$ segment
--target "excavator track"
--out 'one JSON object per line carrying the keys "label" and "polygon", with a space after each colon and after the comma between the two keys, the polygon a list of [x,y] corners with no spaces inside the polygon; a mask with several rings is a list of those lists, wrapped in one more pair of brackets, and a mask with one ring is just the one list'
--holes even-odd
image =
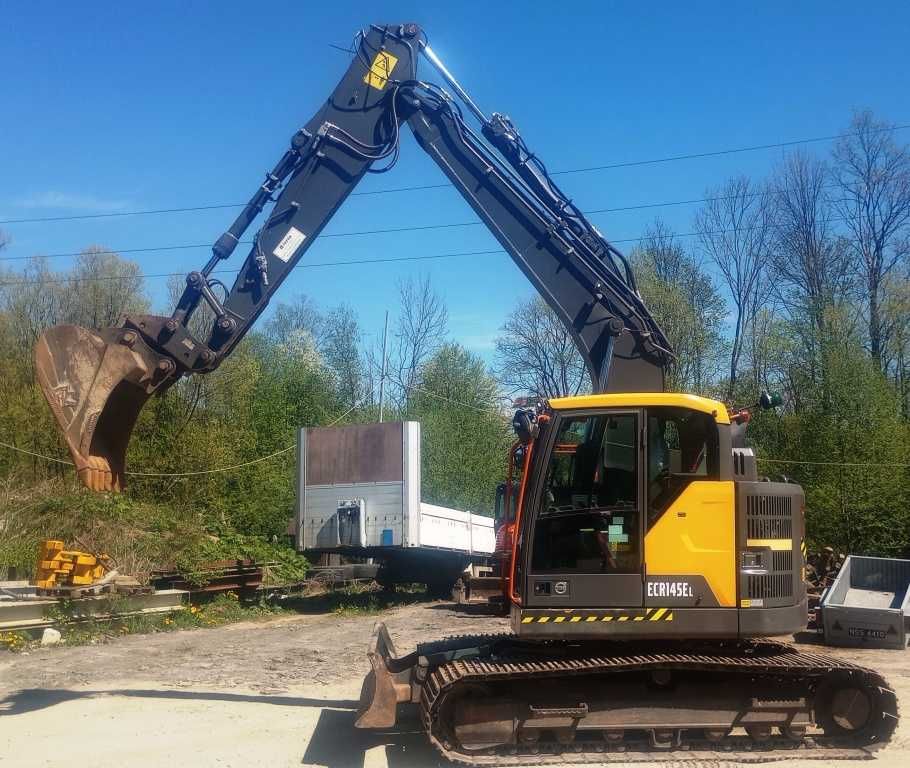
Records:
{"label": "excavator track", "polygon": [[863,759],[888,742],[898,721],[896,696],[879,673],[825,655],[803,652],[789,645],[768,640],[671,649],[627,644],[597,648],[596,655],[586,653],[584,647],[555,644],[536,650],[506,643],[489,657],[452,660],[428,669],[420,694],[420,717],[432,743],[447,760],[468,765],[522,765],[670,759],[674,761],[711,760],[754,762],[781,759],[783,750],[805,759]]}

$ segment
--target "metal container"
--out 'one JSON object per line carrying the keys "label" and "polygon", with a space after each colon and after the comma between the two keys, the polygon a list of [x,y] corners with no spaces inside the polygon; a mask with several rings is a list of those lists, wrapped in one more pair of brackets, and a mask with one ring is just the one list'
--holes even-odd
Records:
{"label": "metal container", "polygon": [[910,560],[893,559],[850,555],[846,560],[834,582],[823,595],[821,609],[825,641],[828,645],[901,649],[906,647],[908,617],[910,613]]}

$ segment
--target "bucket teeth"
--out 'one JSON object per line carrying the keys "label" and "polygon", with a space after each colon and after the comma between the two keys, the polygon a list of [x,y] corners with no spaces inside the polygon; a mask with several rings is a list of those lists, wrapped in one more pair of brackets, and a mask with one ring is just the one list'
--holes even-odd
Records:
{"label": "bucket teeth", "polygon": [[64,325],[50,328],[40,335],[35,348],[36,378],[67,444],[81,482],[92,491],[121,491],[124,486],[126,451],[131,433],[142,407],[151,394],[165,383],[165,377],[155,377],[162,356],[148,348],[133,330],[125,328],[109,328],[94,332],[78,326]]}

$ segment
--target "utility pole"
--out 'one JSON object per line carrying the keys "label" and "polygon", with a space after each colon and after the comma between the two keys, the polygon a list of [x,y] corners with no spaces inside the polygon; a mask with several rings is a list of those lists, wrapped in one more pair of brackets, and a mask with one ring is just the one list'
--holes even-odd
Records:
{"label": "utility pole", "polygon": [[384,391],[386,372],[386,353],[388,322],[388,310],[386,310],[382,345],[382,356],[379,401],[379,422],[383,423],[384,407]]}

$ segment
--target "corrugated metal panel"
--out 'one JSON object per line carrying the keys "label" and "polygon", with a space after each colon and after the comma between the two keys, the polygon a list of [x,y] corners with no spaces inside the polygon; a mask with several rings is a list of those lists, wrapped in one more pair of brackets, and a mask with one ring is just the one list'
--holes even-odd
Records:
{"label": "corrugated metal panel", "polygon": [[[309,549],[338,547],[337,517],[336,513],[340,500],[364,499],[366,541],[363,546],[401,546],[403,523],[403,484],[399,482],[384,483],[354,483],[312,486],[307,486],[304,512],[305,540]],[[383,536],[383,531],[391,531]]]}

